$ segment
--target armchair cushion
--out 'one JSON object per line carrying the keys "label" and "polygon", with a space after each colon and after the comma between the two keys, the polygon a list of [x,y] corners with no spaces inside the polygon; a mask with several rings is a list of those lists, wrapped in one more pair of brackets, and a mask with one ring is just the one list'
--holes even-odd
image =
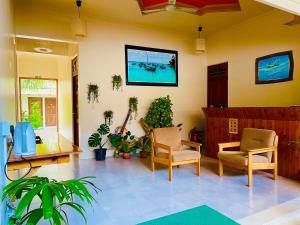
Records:
{"label": "armchair cushion", "polygon": [[[249,150],[253,149],[266,148],[271,147],[274,145],[274,141],[276,134],[273,130],[260,129],[252,128],[245,128],[243,131],[241,142],[240,150],[247,153]],[[269,153],[263,153],[259,155],[267,157],[269,163],[272,159],[272,152],[267,152]]]}
{"label": "armchair cushion", "polygon": [[[229,162],[235,164],[244,166],[248,166],[248,155],[246,152],[238,151],[222,151],[218,153],[218,158],[222,160],[223,161]],[[267,163],[269,162],[268,157],[258,154],[260,155],[253,155],[252,158],[252,162],[255,163]]]}
{"label": "armchair cushion", "polygon": [[[191,160],[197,160],[201,157],[199,152],[198,151],[190,150],[183,150],[181,151],[174,151],[172,154],[172,162],[186,161]],[[158,152],[156,156],[157,157],[168,159],[168,153],[164,152]]]}
{"label": "armchair cushion", "polygon": [[[179,129],[176,127],[172,127],[168,128],[159,128],[153,129],[153,137],[155,141],[155,142],[164,144],[165,145],[173,147],[173,151],[178,151],[182,150],[181,138],[180,136]],[[159,152],[168,153],[167,151],[161,148],[156,148],[156,154],[161,153]]]}

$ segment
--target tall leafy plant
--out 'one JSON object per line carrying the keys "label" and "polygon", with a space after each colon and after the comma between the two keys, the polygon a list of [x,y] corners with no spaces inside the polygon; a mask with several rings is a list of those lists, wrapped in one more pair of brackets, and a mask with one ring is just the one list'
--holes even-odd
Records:
{"label": "tall leafy plant", "polygon": [[173,105],[169,96],[165,96],[167,97],[161,97],[156,99],[152,102],[144,120],[144,121],[147,125],[148,126],[154,128],[171,127],[173,123],[173,116],[172,105]]}
{"label": "tall leafy plant", "polygon": [[[63,181],[51,180],[46,177],[32,177],[30,178],[25,178],[16,180],[4,187],[2,197],[2,202],[7,198],[14,200],[18,200],[14,216],[10,218],[10,224],[19,225],[35,225],[42,221],[48,221],[52,225],[69,224],[68,217],[66,211],[67,208],[71,208],[81,215],[87,224],[84,207],[80,203],[75,203],[74,198],[76,195],[80,200],[82,202],[86,202],[90,204],[95,200],[90,191],[90,189],[97,194],[100,190],[95,184],[90,181],[90,179],[95,177],[85,177],[78,179],[74,179]],[[38,207],[32,209],[31,205],[34,199],[37,199],[40,203]]]}

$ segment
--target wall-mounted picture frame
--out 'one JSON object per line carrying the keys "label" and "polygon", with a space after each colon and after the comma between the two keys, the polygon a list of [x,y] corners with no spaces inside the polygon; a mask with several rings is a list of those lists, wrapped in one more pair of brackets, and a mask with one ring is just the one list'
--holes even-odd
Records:
{"label": "wall-mounted picture frame", "polygon": [[126,73],[126,85],[132,85],[155,86],[171,86],[178,87],[178,53],[177,51],[161,49],[145,47],[129,45],[125,45],[125,51]]}
{"label": "wall-mounted picture frame", "polygon": [[262,84],[275,83],[289,81],[293,80],[293,73],[294,67],[293,52],[291,51],[283,51],[285,52],[281,52],[269,55],[264,56],[256,59],[256,84]]}

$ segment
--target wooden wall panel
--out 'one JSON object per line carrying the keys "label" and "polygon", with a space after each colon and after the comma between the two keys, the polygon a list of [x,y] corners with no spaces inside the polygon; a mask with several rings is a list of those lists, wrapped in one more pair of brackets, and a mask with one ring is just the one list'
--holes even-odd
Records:
{"label": "wooden wall panel", "polygon": [[[239,141],[241,137],[242,130],[247,127],[251,127],[265,129],[271,129],[275,131],[279,137],[278,166],[279,175],[295,179],[300,179],[300,144],[292,146],[288,146],[288,140],[300,140],[300,108],[296,107],[275,107],[273,108],[225,108],[221,109],[215,108],[203,108],[207,120],[206,135],[206,147],[205,151],[207,156],[217,158],[218,148],[217,144],[222,142]],[[239,134],[229,134],[228,126],[229,118],[237,118],[239,123]]]}

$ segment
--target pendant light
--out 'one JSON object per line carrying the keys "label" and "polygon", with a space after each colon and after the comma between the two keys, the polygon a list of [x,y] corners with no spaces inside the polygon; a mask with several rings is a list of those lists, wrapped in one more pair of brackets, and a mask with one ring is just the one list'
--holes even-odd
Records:
{"label": "pendant light", "polygon": [[87,25],[85,20],[81,17],[80,8],[82,4],[82,0],[76,0],[76,4],[78,11],[78,16],[73,22],[73,31],[75,36],[78,37],[87,37]]}
{"label": "pendant light", "polygon": [[196,40],[196,52],[199,53],[204,53],[206,49],[205,48],[205,39],[203,38],[201,38],[201,33],[203,29],[201,26],[198,29],[198,38]]}

